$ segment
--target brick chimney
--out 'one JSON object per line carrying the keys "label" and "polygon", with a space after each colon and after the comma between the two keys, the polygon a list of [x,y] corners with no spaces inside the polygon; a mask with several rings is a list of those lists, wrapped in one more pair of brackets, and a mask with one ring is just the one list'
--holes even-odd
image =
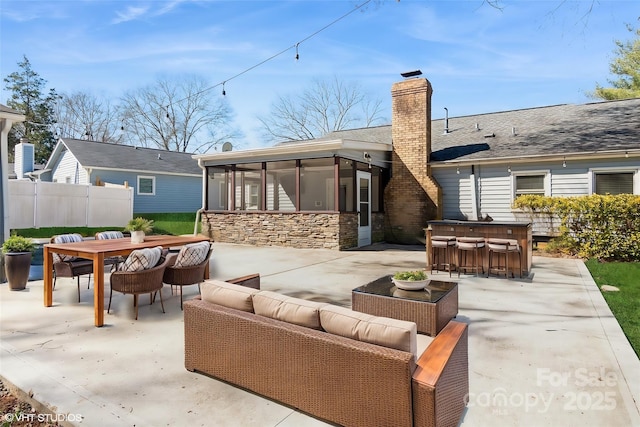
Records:
{"label": "brick chimney", "polygon": [[392,167],[391,178],[385,189],[385,239],[390,242],[413,244],[424,241],[424,231],[427,221],[441,218],[441,188],[432,176],[429,161],[431,150],[431,103],[432,87],[428,80],[421,78],[413,78],[395,83],[392,87]]}

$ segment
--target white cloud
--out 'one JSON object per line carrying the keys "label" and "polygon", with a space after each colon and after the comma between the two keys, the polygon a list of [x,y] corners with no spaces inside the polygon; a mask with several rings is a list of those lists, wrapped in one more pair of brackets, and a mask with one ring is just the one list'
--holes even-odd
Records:
{"label": "white cloud", "polygon": [[112,21],[113,24],[118,24],[138,19],[140,17],[146,14],[149,9],[149,6],[144,7],[140,7],[128,6],[124,12],[116,11],[117,18]]}

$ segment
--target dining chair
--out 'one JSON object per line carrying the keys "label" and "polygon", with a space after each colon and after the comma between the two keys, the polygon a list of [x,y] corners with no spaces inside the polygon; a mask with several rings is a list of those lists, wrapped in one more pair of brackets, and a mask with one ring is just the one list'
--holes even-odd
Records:
{"label": "dining chair", "polygon": [[183,308],[183,286],[198,285],[198,291],[200,294],[200,285],[205,279],[206,268],[210,260],[213,249],[213,245],[208,242],[200,242],[183,246],[178,254],[171,254],[168,265],[164,273],[163,282],[170,285],[173,293],[173,287],[176,286],[180,288],[180,303],[181,311]]}
{"label": "dining chair", "polygon": [[[154,301],[154,297],[156,292],[162,289],[163,285],[162,277],[169,260],[164,255],[161,247],[134,250],[120,266],[118,270],[113,272],[110,277],[110,291],[108,308],[107,312],[109,314],[112,300],[113,291],[120,292],[124,294],[132,294],[134,298],[135,319],[138,320],[138,295],[143,294],[150,294],[150,306]],[[161,291],[160,298],[163,313],[165,313]]]}
{"label": "dining chair", "polygon": [[[77,278],[78,302],[81,302],[80,293],[80,276],[85,275],[89,275],[87,286],[88,290],[90,286],[91,275],[93,272],[93,260],[79,258],[68,255],[52,252],[53,264],[53,289],[55,290],[56,281],[58,277]],[[75,233],[52,236],[49,243],[63,244],[83,241],[82,235]]]}

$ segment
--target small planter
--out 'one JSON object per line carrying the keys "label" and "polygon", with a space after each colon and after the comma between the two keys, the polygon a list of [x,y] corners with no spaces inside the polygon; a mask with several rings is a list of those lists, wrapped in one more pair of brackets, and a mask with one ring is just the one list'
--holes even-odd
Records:
{"label": "small planter", "polygon": [[131,231],[131,243],[137,244],[140,243],[144,243],[145,233],[146,232],[138,230],[136,231]]}
{"label": "small planter", "polygon": [[10,290],[15,291],[24,290],[26,286],[29,277],[32,254],[31,252],[13,252],[4,254],[5,266],[5,270]]}
{"label": "small planter", "polygon": [[430,280],[429,279],[413,281],[407,280],[400,280],[392,278],[393,283],[398,289],[405,290],[421,290],[425,288],[429,284]]}
{"label": "small planter", "polygon": [[414,271],[404,271],[395,273],[392,277],[392,281],[398,289],[411,291],[412,290],[421,290],[425,288],[430,281],[426,273],[422,270],[416,270]]}

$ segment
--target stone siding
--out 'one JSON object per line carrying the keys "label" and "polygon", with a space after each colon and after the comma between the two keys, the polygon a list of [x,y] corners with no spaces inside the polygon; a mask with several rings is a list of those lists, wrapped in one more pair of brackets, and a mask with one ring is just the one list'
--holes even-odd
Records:
{"label": "stone siding", "polygon": [[244,244],[259,246],[280,246],[302,248],[349,249],[357,246],[357,213],[319,213],[299,212],[295,213],[247,212],[203,212],[202,217],[202,231],[217,242]]}

